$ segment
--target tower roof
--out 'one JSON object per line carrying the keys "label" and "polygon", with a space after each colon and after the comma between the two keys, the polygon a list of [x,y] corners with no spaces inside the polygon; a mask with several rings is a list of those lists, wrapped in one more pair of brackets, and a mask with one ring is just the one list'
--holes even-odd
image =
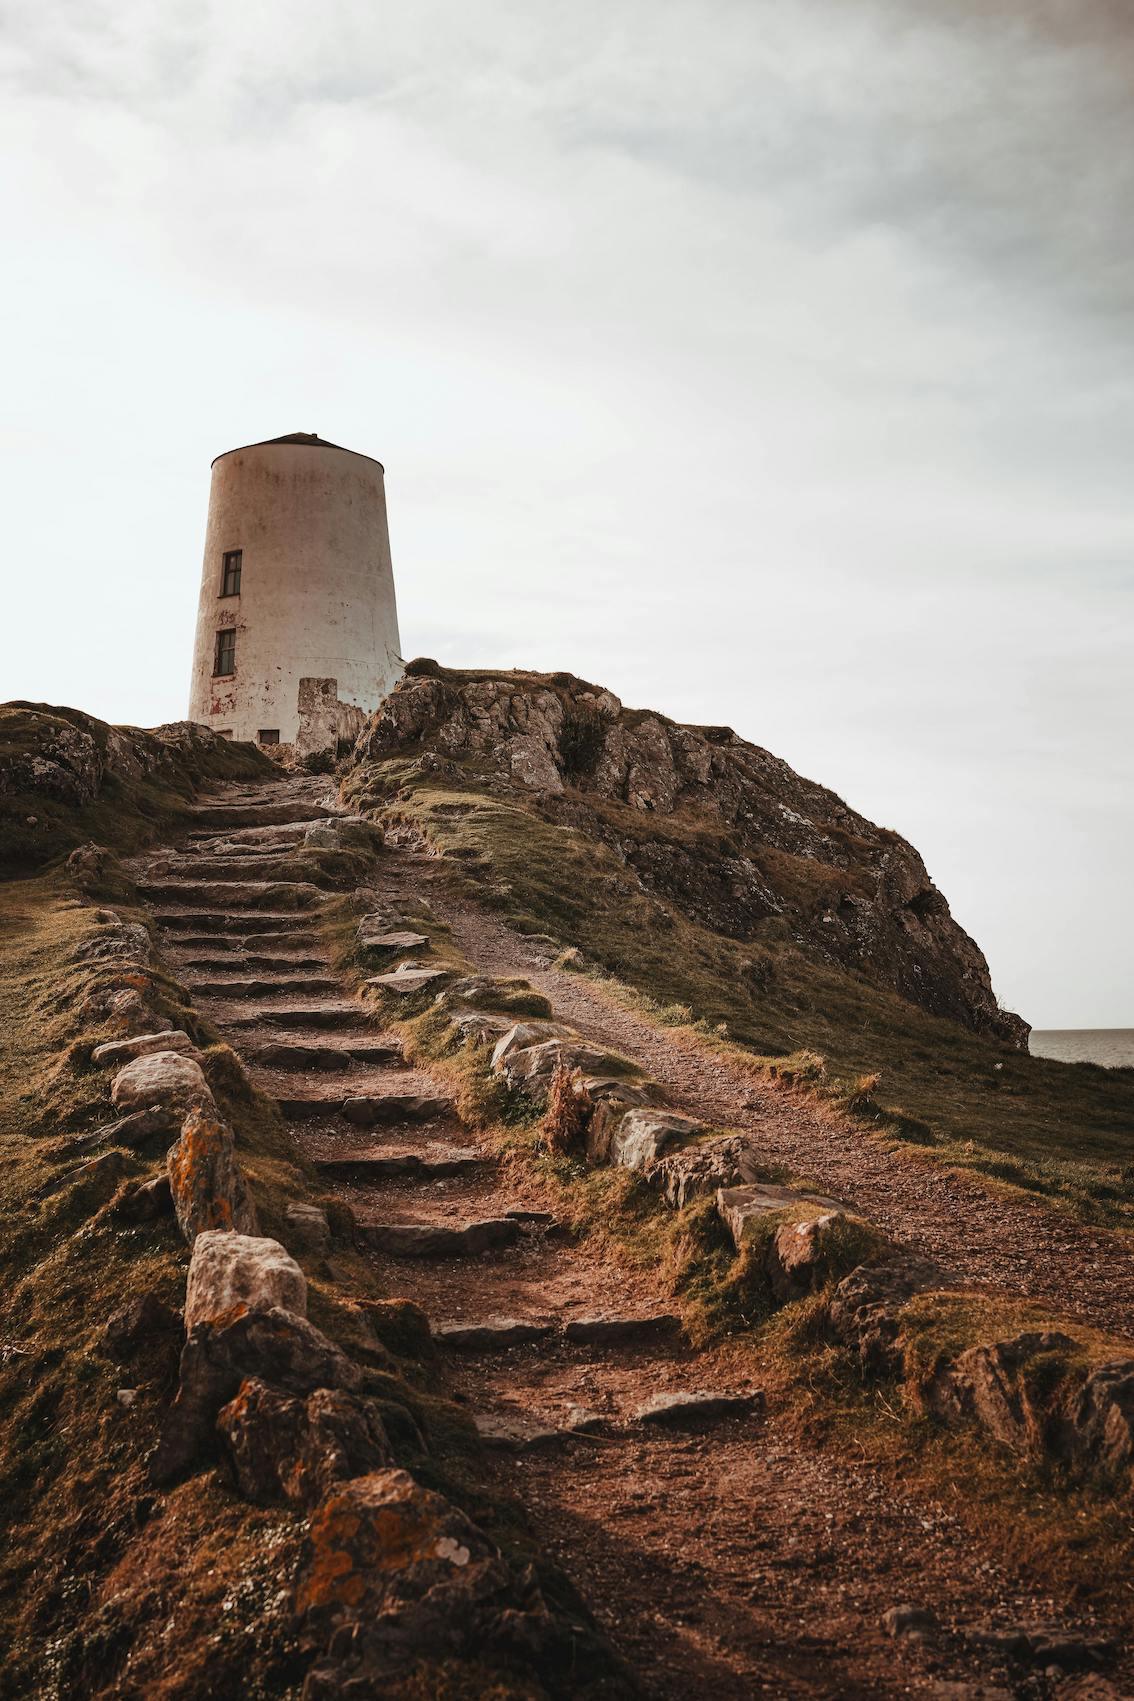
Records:
{"label": "tower roof", "polygon": [[237,453],[244,449],[280,445],[291,445],[329,449],[358,456],[373,462],[383,470],[382,464],[373,457],[363,455],[321,438],[317,434],[296,432],[246,445],[243,445],[215,457],[213,463],[229,454]]}

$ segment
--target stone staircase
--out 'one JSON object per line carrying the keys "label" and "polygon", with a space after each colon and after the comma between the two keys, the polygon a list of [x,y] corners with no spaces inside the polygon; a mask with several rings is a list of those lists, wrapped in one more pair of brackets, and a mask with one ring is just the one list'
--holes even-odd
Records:
{"label": "stone staircase", "polygon": [[[637,1308],[612,1303],[599,1315],[577,1296],[593,1289],[592,1274],[546,1210],[470,1138],[447,1092],[424,1072],[407,1067],[401,1046],[333,971],[319,916],[331,894],[294,863],[311,823],[349,819],[318,795],[324,782],[283,778],[268,794],[238,787],[196,806],[197,825],[180,849],[157,856],[141,888],[161,929],[165,956],[200,1008],[239,1054],[253,1083],[276,1101],[300,1149],[356,1213],[358,1241],[374,1262],[377,1291],[418,1299],[436,1324],[436,1341],[453,1359],[457,1385],[472,1361],[503,1353],[511,1365],[510,1385],[481,1416],[486,1441],[511,1448],[524,1445],[523,1428],[500,1416],[514,1401],[527,1408],[536,1382],[516,1352],[559,1349],[593,1358],[651,1344],[664,1360],[694,1361],[679,1341],[674,1317],[639,1299]],[[533,1424],[540,1437],[579,1430],[575,1402]],[[729,1397],[714,1392],[694,1407],[688,1387],[677,1392],[689,1420],[717,1410]],[[509,1314],[521,1293],[533,1310],[527,1317]],[[455,1281],[454,1266],[471,1263],[476,1274]],[[746,1409],[742,1393],[728,1415]]]}

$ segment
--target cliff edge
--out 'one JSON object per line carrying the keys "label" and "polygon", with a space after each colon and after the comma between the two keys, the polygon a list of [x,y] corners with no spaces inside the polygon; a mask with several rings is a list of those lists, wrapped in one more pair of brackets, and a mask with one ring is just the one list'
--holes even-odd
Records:
{"label": "cliff edge", "polygon": [[932,1014],[960,1022],[976,1033],[1025,1049],[1029,1026],[998,1006],[984,953],[955,920],[915,848],[893,831],[873,824],[829,790],[798,775],[786,763],[725,727],[681,725],[656,712],[626,709],[612,693],[565,673],[455,671],[419,660],[369,723],[355,754],[362,763],[410,757],[407,783],[426,777],[439,784],[470,778],[496,795],[511,794],[554,824],[575,829],[609,848],[634,882],[719,936],[760,945],[794,947],[811,958],[855,973]]}

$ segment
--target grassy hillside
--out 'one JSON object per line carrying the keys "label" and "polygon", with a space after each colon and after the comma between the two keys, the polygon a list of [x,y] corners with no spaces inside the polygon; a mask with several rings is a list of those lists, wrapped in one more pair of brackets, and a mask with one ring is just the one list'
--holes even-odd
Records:
{"label": "grassy hillside", "polygon": [[[538,798],[501,784],[481,763],[447,759],[442,773],[416,748],[379,760],[362,760],[345,778],[344,793],[364,810],[409,824],[445,853],[457,878],[523,931],[543,933],[582,953],[583,967],[615,977],[666,1022],[701,1022],[774,1070],[806,1078],[888,1137],[914,1142],[941,1159],[1059,1200],[1089,1219],[1134,1226],[1134,1071],[1042,1060],[926,1012],[867,978],[805,950],[783,918],[769,917],[750,940],[737,940],[694,920],[674,903],[650,891],[608,844],[589,833],[549,818]],[[603,813],[617,815],[619,839],[677,830],[691,837],[702,859],[720,858],[711,823],[665,820],[607,801]]]}
{"label": "grassy hillside", "polygon": [[180,725],[152,733],[115,727],[71,708],[16,702],[0,705],[0,880],[48,866],[88,839],[122,852],[132,851],[169,831],[185,814],[185,806],[201,786],[215,780],[255,781],[276,771],[254,745],[224,741],[203,729]]}

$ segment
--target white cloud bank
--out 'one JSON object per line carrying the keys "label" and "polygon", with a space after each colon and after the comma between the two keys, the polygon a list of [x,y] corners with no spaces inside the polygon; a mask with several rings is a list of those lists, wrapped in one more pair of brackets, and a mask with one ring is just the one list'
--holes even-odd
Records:
{"label": "white cloud bank", "polygon": [[1117,4],[966,0],[617,0],[295,4],[70,3],[9,9],[0,54],[7,349],[3,445],[6,575],[0,694],[74,703],[115,719],[149,723],[184,713],[209,459],[232,444],[309,429],[384,459],[406,649],[458,662],[568,667],[682,719],[728,722],[909,836],[990,958],[1001,995],[1039,1025],[1134,1025],[1134,925],[1125,887],[1134,807],[1129,674],[1134,636],[1134,523],[1128,493],[1134,405],[1134,228],[1131,224],[1133,22]]}

